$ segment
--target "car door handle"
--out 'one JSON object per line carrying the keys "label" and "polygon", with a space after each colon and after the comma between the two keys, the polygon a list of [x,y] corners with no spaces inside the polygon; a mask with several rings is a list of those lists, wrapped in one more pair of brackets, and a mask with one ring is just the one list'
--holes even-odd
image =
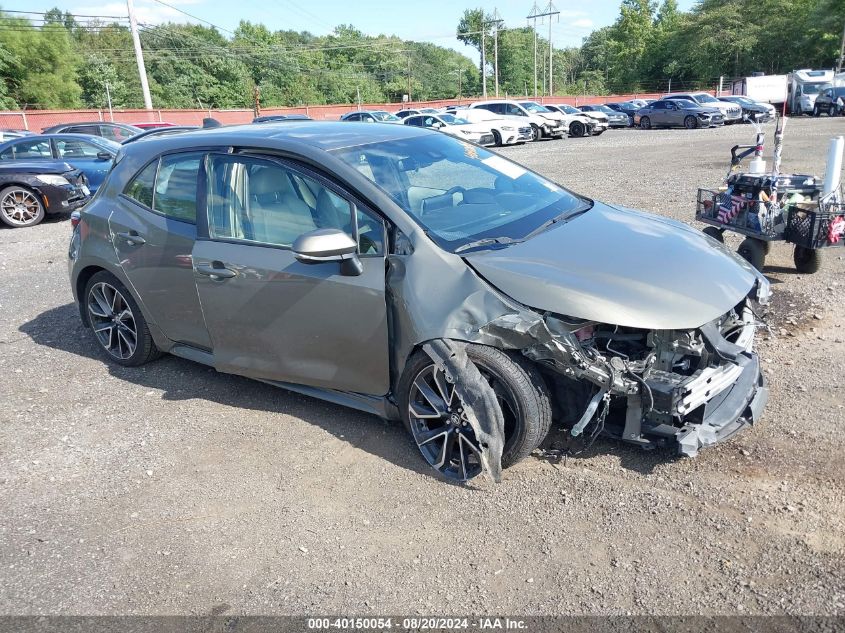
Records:
{"label": "car door handle", "polygon": [[135,231],[130,231],[128,232],[119,232],[115,236],[125,241],[130,245],[138,245],[145,244],[146,240],[142,237]]}
{"label": "car door handle", "polygon": [[195,269],[199,274],[211,277],[212,279],[221,280],[232,278],[237,275],[236,271],[227,268],[219,262],[214,262],[214,264],[198,264]]}

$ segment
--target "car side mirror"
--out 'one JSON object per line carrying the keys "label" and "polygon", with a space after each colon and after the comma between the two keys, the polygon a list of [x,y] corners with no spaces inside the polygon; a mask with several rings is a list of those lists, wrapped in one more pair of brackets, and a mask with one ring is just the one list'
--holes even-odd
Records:
{"label": "car side mirror", "polygon": [[105,161],[108,160],[108,161],[112,160],[112,156],[110,153],[106,152],[102,151],[104,152],[98,152],[97,155],[97,159]]}
{"label": "car side mirror", "polygon": [[312,231],[299,236],[293,243],[292,248],[294,255],[298,261],[308,264],[316,264],[328,262],[340,262],[340,273],[347,276],[357,276],[363,272],[363,267],[357,255],[357,244],[354,239],[340,229],[334,228],[325,228]]}

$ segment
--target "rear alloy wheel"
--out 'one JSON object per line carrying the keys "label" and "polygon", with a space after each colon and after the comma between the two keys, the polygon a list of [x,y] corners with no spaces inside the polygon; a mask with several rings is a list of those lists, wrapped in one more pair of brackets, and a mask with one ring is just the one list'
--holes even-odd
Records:
{"label": "rear alloy wheel", "polygon": [[793,258],[797,271],[803,274],[812,274],[816,272],[820,269],[822,260],[822,254],[820,250],[810,249],[800,246],[795,246]]}
{"label": "rear alloy wheel", "polygon": [[159,352],[152,338],[145,320],[137,303],[122,283],[110,273],[102,271],[92,276],[87,285],[84,296],[85,307],[91,328],[101,349],[105,351],[111,360],[125,366],[136,366],[141,365],[157,357]]}
{"label": "rear alloy wheel", "polygon": [[684,118],[684,127],[687,129],[694,129],[698,128],[699,124],[698,119],[694,116],[690,115]]}
{"label": "rear alloy wheel", "polygon": [[651,122],[649,117],[645,116],[643,117],[642,117],[640,121],[640,125],[641,129],[646,130],[652,129],[651,128]]}
{"label": "rear alloy wheel", "polygon": [[19,186],[11,186],[0,191],[0,219],[5,224],[14,228],[32,227],[38,224],[45,218],[45,210],[42,202],[33,191]]}
{"label": "rear alloy wheel", "polygon": [[702,232],[712,238],[724,244],[724,238],[723,231],[714,226],[708,226],[703,229]]}
{"label": "rear alloy wheel", "polygon": [[583,123],[578,121],[571,122],[569,129],[569,136],[574,137],[580,137],[585,136],[586,132],[586,127]]}
{"label": "rear alloy wheel", "polygon": [[[445,478],[455,481],[467,481],[482,473],[481,448],[454,386],[426,353],[420,351],[409,362],[400,385],[401,403],[403,419],[425,460]],[[527,456],[545,439],[551,424],[551,403],[545,384],[536,369],[527,361],[512,357],[500,350],[485,346],[467,345],[466,352],[493,389],[504,416],[505,441],[502,458],[502,467],[507,468]]]}
{"label": "rear alloy wheel", "polygon": [[763,241],[753,238],[745,238],[737,250],[738,254],[745,259],[760,272],[764,268],[766,254]]}

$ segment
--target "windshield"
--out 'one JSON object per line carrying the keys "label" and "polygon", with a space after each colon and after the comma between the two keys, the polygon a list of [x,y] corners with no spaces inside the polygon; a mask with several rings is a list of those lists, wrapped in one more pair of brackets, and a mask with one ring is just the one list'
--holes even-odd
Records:
{"label": "windshield", "polygon": [[532,102],[522,102],[519,104],[529,112],[544,113],[549,113],[550,111],[542,105]]}
{"label": "windshield", "polygon": [[697,101],[701,103],[705,103],[718,102],[719,100],[714,97],[710,95],[705,93],[693,95]]}
{"label": "windshield", "polygon": [[400,119],[394,115],[384,111],[376,111],[371,113],[373,117],[380,121],[399,121]]}
{"label": "windshield", "polygon": [[335,156],[353,167],[381,188],[443,248],[452,252],[478,240],[501,238],[505,240],[522,240],[548,221],[587,209],[592,205],[590,201],[579,197],[508,160],[479,147],[442,134],[429,134],[403,139],[341,148],[331,151]]}
{"label": "windshield", "polygon": [[677,106],[683,109],[699,109],[700,107],[698,104],[692,101],[684,99],[673,99],[671,100],[667,100],[673,103],[677,104]]}
{"label": "windshield", "polygon": [[823,86],[827,85],[823,83],[816,83],[812,84],[804,84],[801,91],[805,94],[818,94]]}
{"label": "windshield", "polygon": [[597,106],[591,106],[591,110],[603,112],[609,114],[616,114],[618,112],[609,107],[604,105],[599,105]]}
{"label": "windshield", "polygon": [[463,125],[471,123],[463,118],[450,114],[442,114],[438,117],[443,121],[452,125]]}
{"label": "windshield", "polygon": [[99,146],[113,153],[115,153],[121,148],[121,144],[106,138],[100,137],[93,137],[93,136],[87,140],[93,144]]}
{"label": "windshield", "polygon": [[571,106],[567,105],[559,105],[557,107],[567,114],[582,114],[582,112],[575,108]]}

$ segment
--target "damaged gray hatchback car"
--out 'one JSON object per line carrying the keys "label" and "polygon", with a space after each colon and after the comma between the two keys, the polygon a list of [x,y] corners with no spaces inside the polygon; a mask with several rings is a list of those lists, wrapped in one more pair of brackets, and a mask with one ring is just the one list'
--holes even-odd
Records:
{"label": "damaged gray hatchback car", "polygon": [[198,131],[134,143],[122,149],[105,184],[77,218],[69,251],[71,284],[83,321],[106,356],[122,365],[140,365],[164,352],[406,423],[425,460],[447,478],[465,481],[485,471],[498,481],[502,469],[537,449],[554,423],[579,440],[605,434],[647,447],[668,446],[685,455],[728,437],[759,417],[768,393],[753,346],[756,323],[753,304],[769,300],[766,278],[717,242],[680,223],[586,199],[490,151],[444,134],[416,128],[304,121]]}

